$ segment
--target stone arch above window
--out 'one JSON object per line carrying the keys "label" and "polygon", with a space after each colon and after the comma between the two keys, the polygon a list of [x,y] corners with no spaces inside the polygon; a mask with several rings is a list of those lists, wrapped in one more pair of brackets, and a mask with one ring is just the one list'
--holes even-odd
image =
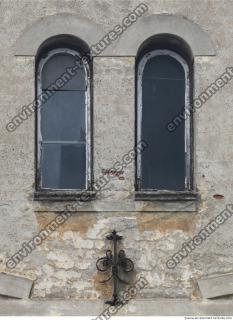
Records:
{"label": "stone arch above window", "polygon": [[184,40],[190,47],[194,56],[215,56],[215,48],[208,34],[197,24],[183,17],[179,16],[163,14],[155,15],[157,14],[152,14],[152,15],[141,17],[122,34],[116,42],[106,49],[105,55],[112,55],[119,56],[123,55],[128,56],[136,56],[139,48],[143,42],[151,37],[161,34],[171,34]]}
{"label": "stone arch above window", "polygon": [[[183,17],[179,16],[164,14],[153,14],[145,17],[139,17],[137,21],[131,25],[114,41],[110,41],[110,43],[100,55],[109,56],[136,56],[140,46],[146,39],[159,34],[172,34],[183,39],[190,47],[194,56],[211,56],[215,55],[215,48],[208,34],[197,24]],[[95,45],[108,35],[101,25],[94,22],[88,19],[69,14],[59,14],[45,17],[39,20],[32,25],[26,28],[22,34],[18,39],[15,46],[15,55],[24,56],[35,56],[38,48],[47,39],[57,35],[68,34],[72,35],[84,40],[90,48]],[[91,54],[95,57],[95,51]],[[112,31],[113,28],[108,31]]]}
{"label": "stone arch above window", "polygon": [[15,45],[15,55],[20,56],[36,56],[39,47],[43,43],[48,39],[60,35],[69,35],[77,37],[75,38],[83,39],[89,47],[99,41],[103,36],[104,32],[101,26],[90,20],[85,18],[81,18],[74,15],[68,14],[61,14],[57,15],[53,15],[44,17],[25,29],[24,31],[18,39]]}

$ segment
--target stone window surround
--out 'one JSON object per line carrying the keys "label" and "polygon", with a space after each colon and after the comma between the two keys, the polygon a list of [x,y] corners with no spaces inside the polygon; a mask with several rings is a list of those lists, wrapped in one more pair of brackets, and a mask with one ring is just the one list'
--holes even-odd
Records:
{"label": "stone window surround", "polygon": [[[140,45],[147,39],[155,35],[167,33],[179,37],[188,43],[194,56],[215,56],[215,49],[213,44],[207,33],[196,24],[188,20],[183,17],[165,14],[151,14],[140,19],[133,25],[113,43],[102,52],[99,56],[110,57],[122,57],[127,56],[132,57],[136,57]],[[16,56],[36,56],[38,49],[43,42],[51,37],[61,34],[73,35],[86,42],[89,47],[97,43],[102,39],[105,33],[101,25],[87,19],[73,15],[64,13],[41,18],[31,26],[27,27],[18,39],[14,47]],[[196,200],[199,198],[197,192],[168,192],[164,193],[163,191],[154,193],[135,193],[135,200],[141,203],[148,201],[158,202],[160,207],[161,202],[167,201],[170,203],[183,201],[184,209],[179,208],[179,211],[186,211],[187,205],[190,209],[196,207]],[[35,193],[35,200],[59,200],[71,201],[80,196],[80,193],[73,193],[69,192],[64,198],[54,193],[48,196],[41,194]],[[90,191],[90,199],[93,199],[94,193]]]}

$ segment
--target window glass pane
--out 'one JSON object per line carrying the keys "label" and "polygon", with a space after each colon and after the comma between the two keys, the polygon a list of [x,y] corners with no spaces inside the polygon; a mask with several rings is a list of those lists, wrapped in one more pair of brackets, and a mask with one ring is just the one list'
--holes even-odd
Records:
{"label": "window glass pane", "polygon": [[[83,66],[70,70],[70,75],[67,71],[67,68],[72,68],[75,64],[75,57],[70,54],[58,54],[53,56],[47,61],[42,70],[42,89],[46,89],[52,85],[52,84],[56,83],[57,86],[52,86],[53,90],[86,90],[85,75],[85,71]],[[62,78],[63,82],[61,80],[57,82],[55,81]]]}
{"label": "window glass pane", "polygon": [[77,144],[50,144],[42,143],[42,162],[41,166],[42,176],[42,188],[65,189],[85,189],[86,167],[86,160],[85,145]]}
{"label": "window glass pane", "polygon": [[167,130],[167,125],[176,115],[182,111],[185,105],[185,76],[183,67],[177,60],[169,56],[163,55],[152,57],[146,64],[142,78],[142,139],[148,143],[148,147],[144,151],[141,156],[142,189],[175,190],[185,190],[185,145],[184,122],[172,133]]}
{"label": "window glass pane", "polygon": [[[43,140],[66,141],[85,141],[85,136],[86,132],[85,125],[85,91],[57,91],[48,99],[46,103],[41,106],[41,132]],[[45,93],[49,93],[47,90]]]}
{"label": "window glass pane", "polygon": [[143,75],[146,78],[155,78],[164,79],[183,80],[184,78],[184,70],[182,66],[179,61],[178,61],[174,58],[168,55],[158,55],[154,57],[150,59],[149,59],[145,66],[144,70]]}

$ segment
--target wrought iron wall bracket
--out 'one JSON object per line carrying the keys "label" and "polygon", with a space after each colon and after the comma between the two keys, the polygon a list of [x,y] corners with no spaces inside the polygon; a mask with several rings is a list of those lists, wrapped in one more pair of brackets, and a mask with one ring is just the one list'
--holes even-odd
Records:
{"label": "wrought iron wall bracket", "polygon": [[113,242],[113,252],[108,249],[105,256],[98,259],[96,263],[97,270],[101,272],[106,272],[111,270],[111,276],[106,279],[100,282],[105,283],[113,279],[113,289],[112,300],[106,301],[105,303],[115,306],[117,303],[121,303],[117,291],[118,286],[118,282],[126,284],[130,284],[122,279],[119,275],[119,269],[127,273],[133,271],[134,267],[133,261],[126,257],[125,251],[120,249],[117,254],[117,242],[124,238],[116,233],[115,229],[114,231],[105,238]]}

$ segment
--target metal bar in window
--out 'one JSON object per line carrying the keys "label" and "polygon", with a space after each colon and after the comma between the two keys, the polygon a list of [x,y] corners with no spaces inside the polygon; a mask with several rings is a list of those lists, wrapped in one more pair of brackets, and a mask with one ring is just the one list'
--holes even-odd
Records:
{"label": "metal bar in window", "polygon": [[44,141],[44,140],[40,142],[43,144],[79,144],[86,145],[86,141]]}

